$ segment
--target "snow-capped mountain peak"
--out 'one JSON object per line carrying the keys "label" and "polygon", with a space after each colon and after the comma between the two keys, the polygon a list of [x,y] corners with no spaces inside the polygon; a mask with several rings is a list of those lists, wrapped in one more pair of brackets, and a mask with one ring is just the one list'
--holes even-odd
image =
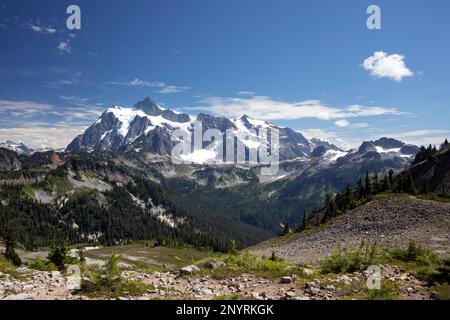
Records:
{"label": "snow-capped mountain peak", "polygon": [[4,142],[0,142],[0,148],[3,148],[11,150],[19,154],[32,154],[33,152],[33,150],[27,147],[25,144],[17,142],[10,140],[8,140]]}
{"label": "snow-capped mountain peak", "polygon": [[[417,147],[407,145],[397,140],[386,138],[382,138],[376,141],[364,142],[358,150],[345,151],[328,142],[313,138],[309,140],[299,132],[286,127],[280,127],[261,120],[257,120],[245,115],[232,120],[222,117],[201,113],[194,117],[184,113],[177,112],[161,107],[147,97],[132,107],[114,106],[107,109],[96,122],[69,144],[66,150],[78,152],[82,151],[86,152],[107,150],[116,153],[148,153],[163,156],[171,155],[172,148],[179,142],[172,141],[171,135],[175,129],[180,129],[192,136],[195,122],[198,121],[202,123],[203,132],[208,129],[218,129],[225,138],[228,129],[249,150],[264,147],[270,148],[267,141],[262,141],[260,135],[261,129],[277,129],[279,133],[279,150],[280,160],[296,159],[308,156],[321,157],[327,162],[336,162],[343,158],[361,156],[366,153],[373,152],[384,157],[412,157]],[[214,159],[215,155],[223,154],[218,149],[221,144],[217,144],[214,148],[191,155],[183,155],[188,160],[197,163],[204,163],[208,160]],[[210,144],[205,141],[204,147]]]}

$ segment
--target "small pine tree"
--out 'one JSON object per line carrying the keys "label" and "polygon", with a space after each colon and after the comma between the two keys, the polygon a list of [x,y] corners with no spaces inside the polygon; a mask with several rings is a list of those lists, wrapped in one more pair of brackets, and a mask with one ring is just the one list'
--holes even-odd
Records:
{"label": "small pine tree", "polygon": [[381,191],[381,184],[380,184],[377,171],[375,170],[372,180],[373,180],[373,188],[375,193],[377,193]]}
{"label": "small pine tree", "polygon": [[305,230],[307,225],[307,214],[306,210],[304,210],[302,220],[302,222],[298,230],[297,231],[299,232]]}
{"label": "small pine tree", "polygon": [[63,241],[63,242],[57,244],[53,243],[50,249],[50,251],[47,258],[50,262],[54,264],[61,270],[63,270],[65,266],[65,263],[68,257],[69,248],[67,242]]}
{"label": "small pine tree", "polygon": [[86,261],[85,259],[84,252],[84,248],[82,247],[77,248],[79,249],[79,261],[80,263],[84,263]]}
{"label": "small pine tree", "polygon": [[354,199],[353,190],[350,184],[348,184],[344,195],[345,199],[345,207],[346,209],[350,209],[354,208],[355,204]]}
{"label": "small pine tree", "polygon": [[307,215],[308,215],[305,209],[304,211],[302,223],[302,229],[305,230],[307,226]]}
{"label": "small pine tree", "polygon": [[5,232],[4,238],[5,240],[5,250],[4,255],[7,260],[8,260],[16,266],[20,266],[22,263],[21,259],[15,251],[14,246],[15,248],[15,233],[13,229],[11,228],[7,228]]}
{"label": "small pine tree", "polygon": [[272,251],[271,255],[272,256],[268,259],[272,261],[277,261],[278,259],[278,258],[275,253],[276,252]]}
{"label": "small pine tree", "polygon": [[290,233],[290,228],[288,223],[286,223],[283,228],[282,235],[286,235]]}
{"label": "small pine tree", "polygon": [[240,252],[239,251],[237,247],[236,242],[233,238],[233,240],[231,240],[230,245],[228,249],[228,253],[232,255],[236,255]]}
{"label": "small pine tree", "polygon": [[325,205],[328,205],[331,200],[331,195],[327,193],[326,196],[325,201]]}
{"label": "small pine tree", "polygon": [[364,186],[365,192],[365,196],[368,197],[372,194],[372,189],[371,182],[370,180],[368,171],[366,169],[365,184],[365,188]]}
{"label": "small pine tree", "polygon": [[429,194],[430,192],[430,188],[428,179],[425,179],[425,180],[422,187],[422,192],[420,193],[425,194]]}
{"label": "small pine tree", "polygon": [[324,223],[330,220],[334,217],[337,216],[337,208],[336,203],[334,198],[330,200],[328,205],[327,206],[323,220]]}
{"label": "small pine tree", "polygon": [[119,264],[120,260],[120,256],[116,254],[112,254],[105,266],[105,278],[109,283],[117,282],[121,280],[121,272],[122,274]]}
{"label": "small pine tree", "polygon": [[359,199],[363,199],[365,194],[364,186],[362,181],[362,177],[360,177],[358,181],[358,189]]}
{"label": "small pine tree", "polygon": [[384,178],[383,179],[381,188],[383,192],[389,191],[390,189],[390,185],[389,180],[387,175],[385,174]]}
{"label": "small pine tree", "polygon": [[394,177],[393,179],[394,172],[391,168],[388,173],[389,177],[389,185],[392,187],[394,184]]}

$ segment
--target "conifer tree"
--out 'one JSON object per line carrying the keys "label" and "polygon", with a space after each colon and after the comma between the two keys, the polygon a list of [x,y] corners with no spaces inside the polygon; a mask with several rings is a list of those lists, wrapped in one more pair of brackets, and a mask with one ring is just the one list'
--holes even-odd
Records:
{"label": "conifer tree", "polygon": [[430,188],[428,179],[425,179],[425,180],[422,187],[422,194],[429,194],[430,192]]}
{"label": "conifer tree", "polygon": [[388,173],[389,177],[389,185],[392,187],[394,184],[394,177],[393,179],[394,172],[391,168]]}
{"label": "conifer tree", "polygon": [[365,193],[366,197],[369,197],[372,193],[372,189],[371,182],[370,180],[368,171],[366,169],[365,186]]}
{"label": "conifer tree", "polygon": [[373,188],[375,193],[376,193],[380,192],[381,188],[381,186],[379,180],[377,171],[375,169],[374,174],[372,180],[373,178]]}
{"label": "conifer tree", "polygon": [[358,181],[358,191],[359,199],[362,199],[364,197],[365,193],[364,186],[362,181],[362,177],[360,177]]}
{"label": "conifer tree", "polygon": [[307,213],[305,209],[304,211],[302,221],[301,229],[302,231],[306,229],[307,221]]}
{"label": "conifer tree", "polygon": [[352,189],[350,184],[347,184],[347,187],[344,195],[345,199],[345,205],[346,209],[352,209],[354,206],[355,205],[354,200],[353,189]]}
{"label": "conifer tree", "polygon": [[389,191],[390,189],[390,185],[389,180],[387,175],[385,173],[385,175],[382,182],[382,187],[381,187],[383,192]]}
{"label": "conifer tree", "polygon": [[282,234],[285,235],[289,234],[290,232],[290,228],[288,223],[286,223],[283,228],[283,230]]}
{"label": "conifer tree", "polygon": [[15,265],[16,266],[20,266],[22,263],[21,259],[15,251],[14,246],[15,248],[15,243],[16,239],[14,230],[13,229],[8,227],[5,231],[4,237],[5,243],[5,250],[4,254],[5,258]]}

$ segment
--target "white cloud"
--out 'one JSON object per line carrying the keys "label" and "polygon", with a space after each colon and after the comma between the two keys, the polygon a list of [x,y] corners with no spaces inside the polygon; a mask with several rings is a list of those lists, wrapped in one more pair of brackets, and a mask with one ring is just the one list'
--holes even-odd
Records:
{"label": "white cloud", "polygon": [[337,126],[342,128],[347,127],[351,124],[350,123],[349,121],[345,119],[340,119],[342,120],[337,120],[334,124]]}
{"label": "white cloud", "polygon": [[334,132],[330,131],[319,128],[312,128],[308,129],[302,129],[297,131],[301,133],[308,139],[316,138],[321,140],[330,141],[335,139],[339,136]]}
{"label": "white cloud", "polygon": [[14,116],[24,116],[29,115],[34,113],[41,114],[49,111],[54,109],[54,106],[45,103],[41,103],[29,101],[20,101],[4,100],[0,100],[0,114],[8,113]]}
{"label": "white cloud", "polygon": [[252,91],[241,91],[237,93],[240,95],[243,96],[254,96],[256,93]]}
{"label": "white cloud", "polygon": [[367,123],[352,123],[350,122],[346,119],[342,119],[335,121],[334,125],[335,124],[338,127],[342,128],[357,129],[361,129],[370,127],[371,126]]}
{"label": "white cloud", "polygon": [[390,136],[396,138],[400,138],[417,137],[429,135],[441,135],[450,134],[450,130],[415,130],[411,131],[391,133]]}
{"label": "white cloud", "polygon": [[301,129],[296,131],[301,133],[308,139],[316,138],[323,141],[327,141],[336,145],[337,146],[346,150],[356,147],[361,144],[361,138],[356,139],[354,138],[344,137],[336,132],[319,128],[310,128],[308,129]]}
{"label": "white cloud", "polygon": [[70,54],[72,50],[70,46],[70,41],[68,40],[66,41],[61,41],[57,47],[58,51],[59,49],[60,54]]}
{"label": "white cloud", "polygon": [[45,147],[58,148],[64,147],[76,136],[84,131],[87,124],[90,124],[96,120],[103,111],[102,107],[89,105],[87,98],[81,98],[74,96],[59,96],[62,100],[70,103],[72,105],[62,108],[51,104],[27,101],[0,100],[0,142],[8,139],[22,142],[33,148],[41,148]]}
{"label": "white cloud", "polygon": [[57,30],[52,27],[47,27],[39,25],[31,25],[31,27],[30,27],[33,32],[39,33],[43,33],[52,34],[57,32]]}
{"label": "white cloud", "polygon": [[168,94],[182,92],[190,89],[191,88],[185,86],[181,86],[169,85],[163,82],[159,81],[148,81],[135,78],[135,79],[128,81],[115,81],[109,82],[106,84],[118,85],[122,86],[145,87],[150,87],[159,88],[156,92],[164,94]]}
{"label": "white cloud", "polygon": [[[15,125],[22,127],[24,124],[33,122],[34,124],[37,122],[46,124],[50,126],[53,124],[52,120],[57,121],[63,121],[69,125],[76,125],[85,124],[93,121],[100,115],[103,110],[97,106],[95,106],[88,104],[86,99],[68,96],[62,96],[59,98],[70,103],[75,106],[70,106],[63,108],[54,105],[29,101],[0,100],[0,125],[7,126]],[[54,119],[49,120],[50,116]]]}
{"label": "white cloud", "polygon": [[341,108],[325,105],[319,100],[309,100],[298,102],[287,102],[273,99],[266,96],[254,96],[247,98],[238,98],[208,97],[200,101],[201,106],[194,107],[188,109],[197,110],[203,110],[218,115],[229,117],[238,117],[246,114],[252,117],[263,120],[291,120],[303,118],[314,118],[322,120],[336,120],[346,118],[351,118],[365,116],[394,115],[401,115],[406,114],[394,108],[376,107],[370,107],[359,105],[352,105]]}
{"label": "white cloud", "polygon": [[0,128],[0,141],[11,140],[25,143],[28,147],[35,148],[54,148],[56,149],[65,147],[78,135],[82,133],[85,127],[76,127],[64,125],[65,126],[43,127],[26,127]]}
{"label": "white cloud", "polygon": [[163,89],[158,90],[159,93],[166,94],[176,93],[185,91],[189,89],[189,87],[181,87],[172,85],[168,85],[162,88]]}
{"label": "white cloud", "polygon": [[364,69],[369,71],[372,76],[376,78],[382,78],[386,77],[394,80],[399,82],[405,77],[409,77],[413,75],[413,73],[410,69],[406,67],[404,60],[404,56],[399,54],[393,54],[389,55],[382,51],[378,51],[371,56],[365,59],[362,65]]}

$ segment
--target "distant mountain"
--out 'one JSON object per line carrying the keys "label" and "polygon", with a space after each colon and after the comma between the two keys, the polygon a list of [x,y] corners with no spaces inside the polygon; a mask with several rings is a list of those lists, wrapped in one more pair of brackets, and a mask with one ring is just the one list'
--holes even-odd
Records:
{"label": "distant mountain", "polygon": [[9,140],[8,140],[4,142],[0,142],[0,148],[3,148],[11,150],[16,152],[19,154],[31,154],[35,151],[32,149],[28,148],[25,144],[21,143],[19,143]]}
{"label": "distant mountain", "polygon": [[[133,108],[114,106],[107,109],[96,122],[88,128],[85,132],[74,139],[67,147],[67,151],[81,152],[104,151],[110,151],[118,154],[141,153],[150,153],[162,156],[168,156],[176,143],[171,141],[171,135],[174,129],[180,129],[192,136],[195,121],[201,121],[203,132],[208,129],[218,129],[223,135],[228,130],[232,131],[239,141],[244,144],[247,150],[257,148],[262,142],[257,137],[258,130],[275,128],[279,130],[280,144],[280,160],[293,159],[309,155],[317,146],[325,146],[332,149],[339,150],[339,148],[328,143],[315,139],[311,141],[307,139],[300,133],[289,128],[279,127],[260,120],[253,119],[246,115],[233,120],[201,113],[195,117],[160,107],[148,97],[135,104]],[[203,163],[205,159],[194,155],[187,157],[188,161]],[[217,159],[217,154],[207,155],[213,159]],[[204,142],[204,147],[208,144]]]}
{"label": "distant mountain", "polygon": [[419,149],[417,146],[412,145],[408,145],[398,140],[385,137],[375,141],[364,141],[358,149],[350,150],[345,156],[338,159],[339,164],[352,163],[361,163],[368,159],[378,159],[382,161],[393,162],[391,166],[397,167],[412,162]]}

